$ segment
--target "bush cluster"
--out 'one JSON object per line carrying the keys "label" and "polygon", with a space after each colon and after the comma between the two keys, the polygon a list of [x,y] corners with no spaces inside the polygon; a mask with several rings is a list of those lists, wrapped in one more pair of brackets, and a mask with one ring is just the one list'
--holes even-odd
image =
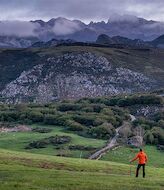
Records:
{"label": "bush cluster", "polygon": [[28,149],[32,149],[36,148],[37,149],[44,148],[48,145],[51,144],[55,146],[61,144],[65,144],[70,142],[71,141],[71,137],[69,136],[61,136],[55,135],[57,136],[52,136],[48,138],[46,138],[36,141],[30,142],[28,146],[24,148]]}

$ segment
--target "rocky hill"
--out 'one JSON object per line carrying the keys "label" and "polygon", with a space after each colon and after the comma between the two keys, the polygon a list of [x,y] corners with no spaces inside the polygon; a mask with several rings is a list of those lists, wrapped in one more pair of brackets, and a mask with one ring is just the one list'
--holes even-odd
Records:
{"label": "rocky hill", "polygon": [[117,94],[150,91],[155,89],[164,87],[163,81],[164,71],[163,65],[164,53],[162,50],[158,50],[127,49],[107,48],[80,46],[60,46],[62,47],[48,48],[33,48],[22,50],[1,50],[0,55],[0,68],[1,72],[0,79],[0,91],[1,101],[9,103],[28,102],[38,102],[42,103],[65,99],[75,99],[83,97],[91,97],[113,95]]}

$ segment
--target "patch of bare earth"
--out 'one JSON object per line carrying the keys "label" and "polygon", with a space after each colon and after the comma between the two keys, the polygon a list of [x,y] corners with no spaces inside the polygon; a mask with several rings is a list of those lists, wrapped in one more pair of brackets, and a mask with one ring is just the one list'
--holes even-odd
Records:
{"label": "patch of bare earth", "polygon": [[25,125],[18,125],[14,127],[9,128],[11,127],[7,128],[9,127],[3,127],[3,125],[0,129],[0,132],[3,132],[1,133],[6,132],[24,132],[31,131],[31,128]]}

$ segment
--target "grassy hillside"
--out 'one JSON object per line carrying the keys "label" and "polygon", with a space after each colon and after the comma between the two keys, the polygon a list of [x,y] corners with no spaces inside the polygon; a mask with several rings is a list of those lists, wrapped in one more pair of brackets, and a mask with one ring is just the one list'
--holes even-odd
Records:
{"label": "grassy hillside", "polygon": [[134,172],[131,177],[129,174],[129,165],[116,163],[112,162],[94,161],[79,159],[61,158],[57,157],[15,152],[0,149],[0,190],[6,190],[10,189],[15,190],[27,190],[32,189],[39,190],[43,189],[60,190],[99,190],[141,190],[162,190],[164,186],[164,169],[158,169],[151,167],[147,167],[147,175],[145,179],[140,178],[135,180],[134,176]]}
{"label": "grassy hillside", "polygon": [[[163,124],[163,113],[161,109],[163,106],[163,98],[159,96],[146,94],[136,94],[138,95],[95,98],[85,98],[75,101],[65,101],[43,105],[37,104],[20,104],[14,105],[0,104],[0,190],[27,190],[31,189],[36,190],[112,190],[162,190],[164,186],[164,167],[163,152],[158,150],[154,145],[159,145],[162,147],[164,141]],[[125,147],[121,147],[110,152],[103,156],[101,160],[87,160],[88,156],[105,145],[108,140],[115,136],[115,129],[123,125],[125,123],[129,123],[122,132],[119,138],[120,145],[127,144],[128,138],[136,135],[136,131],[138,127],[142,127],[145,133],[144,138],[146,144],[145,149],[149,159],[148,165],[146,168],[146,178],[142,180],[142,176],[135,180],[135,163],[130,167],[128,161],[135,155],[138,150]],[[131,110],[135,109],[134,113],[140,108],[155,107],[159,108],[149,117],[139,117],[132,123],[130,116]],[[2,130],[17,129],[18,126],[27,127],[28,131],[6,132]]]}
{"label": "grassy hillside", "polygon": [[[99,149],[100,148],[104,145],[106,141],[105,140],[89,138],[83,137],[69,131],[64,131],[63,128],[59,127],[47,126],[37,125],[33,125],[30,127],[34,128],[38,127],[41,128],[45,127],[53,130],[49,133],[39,133],[31,131],[32,132],[20,132],[4,133],[0,133],[0,148],[19,151],[36,153],[40,154],[51,155],[57,155],[64,154],[64,156],[75,157],[87,157],[94,151],[80,150],[71,150],[70,151],[69,146],[73,145],[77,145]],[[31,142],[41,139],[53,136],[56,136],[54,135],[64,136],[62,135],[68,136],[72,138],[70,143],[58,145],[59,146],[54,146],[50,145],[45,148],[33,149],[25,149],[26,146]]]}
{"label": "grassy hillside", "polygon": [[[132,149],[128,147],[123,147],[125,146],[114,149],[110,151],[101,158],[101,160],[112,161],[120,163],[126,163],[130,160],[138,153],[138,149]],[[150,146],[146,145],[148,146],[143,147],[144,150],[148,156],[148,165],[161,168],[160,167],[164,168],[164,156],[162,151],[158,151],[155,146]]]}

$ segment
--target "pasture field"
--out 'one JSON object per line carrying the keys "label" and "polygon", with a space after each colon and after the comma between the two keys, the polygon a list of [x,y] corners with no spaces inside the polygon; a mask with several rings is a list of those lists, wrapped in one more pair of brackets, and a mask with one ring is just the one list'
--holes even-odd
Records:
{"label": "pasture field", "polygon": [[[129,160],[130,160],[136,155],[139,150],[138,149],[134,149],[127,147],[124,146],[120,147],[110,151],[101,158],[101,160],[112,161],[120,163],[125,163],[127,164]],[[145,145],[147,146],[143,147],[144,150],[148,156],[148,164],[149,166],[160,167],[164,168],[164,157],[163,152],[160,151],[154,146]]]}
{"label": "pasture field", "polygon": [[147,175],[145,179],[141,178],[141,175],[137,180],[134,176],[134,172],[131,177],[129,174],[129,165],[112,162],[108,162],[91,160],[71,158],[65,158],[47,155],[35,154],[12,151],[0,149],[0,190],[27,190],[31,189],[36,190],[90,190],[114,190],[162,190],[164,187],[164,168],[147,167]]}
{"label": "pasture field", "polygon": [[[30,127],[34,128],[39,127],[44,127],[52,129],[53,130],[49,133],[40,133],[32,131],[24,132],[1,133],[0,134],[0,148],[18,151],[28,152],[35,153],[50,155],[60,155],[60,153],[64,153],[66,156],[73,157],[88,157],[91,152],[90,151],[82,150],[84,151],[76,150],[69,150],[68,147],[70,145],[79,145],[93,147],[98,148],[98,149],[105,145],[106,141],[105,140],[89,138],[84,137],[80,136],[73,132],[65,131],[62,127],[58,127],[38,125],[33,125]],[[47,138],[55,135],[62,136],[67,136],[71,137],[71,142],[63,145],[60,145],[58,150],[55,146],[49,145],[45,148],[35,149],[25,149],[25,148],[30,142],[45,138]]]}

